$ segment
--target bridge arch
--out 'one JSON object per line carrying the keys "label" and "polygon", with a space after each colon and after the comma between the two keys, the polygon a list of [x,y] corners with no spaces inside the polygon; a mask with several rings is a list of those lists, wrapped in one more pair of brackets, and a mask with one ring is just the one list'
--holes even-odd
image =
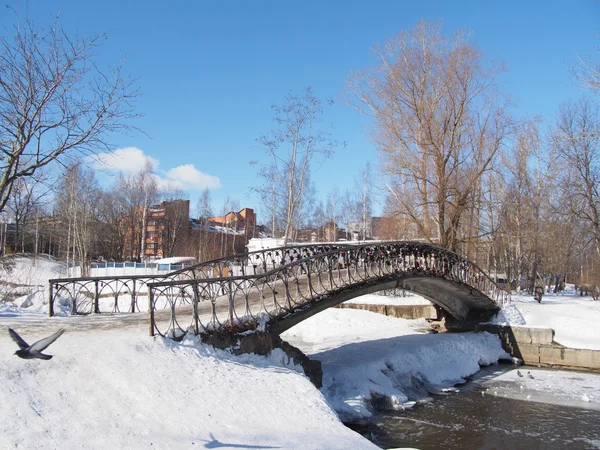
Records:
{"label": "bridge arch", "polygon": [[442,278],[427,276],[420,274],[406,274],[406,275],[377,280],[363,285],[355,285],[340,291],[334,292],[308,308],[301,308],[293,314],[286,314],[272,319],[269,323],[269,331],[278,335],[318,313],[352,299],[365,295],[385,290],[400,289],[412,292],[423,297],[442,309],[447,317],[458,323],[466,321],[469,316],[484,317],[494,315],[499,309],[499,305],[490,298],[478,291],[468,288],[458,283]]}
{"label": "bridge arch", "polygon": [[[259,271],[248,266],[243,271],[249,275],[163,281],[148,284],[150,299],[150,333],[172,336],[181,335],[191,329],[196,333],[210,333],[218,330],[235,333],[258,327],[277,335],[311,316],[323,310],[355,297],[384,289],[399,288],[409,290],[423,296],[439,306],[457,321],[464,321],[474,313],[492,314],[510,299],[510,294],[501,289],[477,266],[453,252],[424,243],[402,241],[343,246],[331,248],[320,247],[306,248],[292,257]],[[247,264],[252,262],[252,258],[247,258]]]}

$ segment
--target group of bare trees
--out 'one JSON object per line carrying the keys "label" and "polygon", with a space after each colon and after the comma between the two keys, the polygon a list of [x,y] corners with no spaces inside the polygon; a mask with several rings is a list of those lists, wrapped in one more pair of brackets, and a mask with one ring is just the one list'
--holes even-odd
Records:
{"label": "group of bare trees", "polygon": [[[136,81],[125,74],[121,62],[115,67],[101,66],[99,57],[106,34],[89,36],[69,35],[62,27],[58,17],[50,24],[38,23],[7,6],[15,17],[14,28],[0,31],[0,217],[0,251],[4,254],[8,248],[18,252],[48,253],[81,265],[85,273],[89,261],[94,258],[141,260],[145,253],[149,208],[160,202],[184,198],[183,192],[171,189],[158,190],[154,169],[149,162],[137,173],[120,175],[111,186],[105,189],[99,187],[93,170],[87,164],[96,154],[113,150],[109,139],[117,134],[135,130],[135,105],[138,95]],[[164,257],[180,251],[189,228],[189,211],[171,206],[161,221],[160,238]],[[196,243],[192,245],[191,254],[197,253]]]}
{"label": "group of bare trees", "polygon": [[[157,203],[181,198],[183,194],[179,191],[158,189],[152,167],[148,164],[138,172],[127,175],[121,174],[109,188],[100,188],[93,170],[80,163],[73,163],[65,168],[64,173],[55,183],[52,193],[44,183],[28,183],[23,179],[15,183],[6,208],[8,217],[4,220],[11,223],[11,234],[2,244],[3,251],[8,247],[17,252],[48,253],[87,268],[90,259],[101,258],[113,260],[127,259],[134,261],[142,259],[148,226],[149,208]],[[189,224],[189,210],[172,206],[160,221],[164,256],[171,256],[177,252],[179,243],[185,239]]]}
{"label": "group of bare trees", "polygon": [[[384,215],[388,217],[389,238],[419,238],[463,254],[491,272],[532,289],[537,284],[565,281],[600,286],[600,118],[597,97],[579,99],[560,105],[555,123],[545,123],[539,118],[514,118],[506,95],[497,87],[504,66],[487,64],[483,55],[471,41],[468,32],[458,31],[449,37],[443,33],[441,24],[422,21],[411,30],[403,31],[374,48],[375,66],[348,76],[348,104],[372,118],[371,139],[379,152],[378,183],[367,169],[354,188],[341,194],[337,188],[328,194],[326,204],[316,203],[306,188],[310,183],[308,167],[314,168],[313,158],[328,152],[302,151],[301,143],[310,143],[315,150],[323,141],[320,135],[315,135],[314,118],[320,104],[312,97],[288,97],[284,107],[276,108],[277,132],[260,140],[266,147],[271,162],[264,165],[260,174],[266,182],[258,189],[272,216],[272,228],[291,239],[299,226],[311,226],[321,231],[331,224],[350,228],[350,224],[362,223],[361,229],[366,232],[375,184],[383,195]],[[597,94],[600,66],[593,57],[581,58],[571,69],[586,88]],[[333,142],[328,134],[325,143]]]}
{"label": "group of bare trees", "polygon": [[294,231],[298,229],[309,211],[312,190],[311,173],[322,160],[331,156],[336,147],[345,145],[332,138],[329,132],[320,126],[323,114],[322,102],[312,92],[311,88],[307,88],[300,96],[289,92],[282,105],[273,105],[275,128],[257,140],[264,148],[268,159],[267,163],[259,166],[259,176],[263,181],[262,185],[255,186],[255,190],[261,198],[266,210],[270,212],[272,230],[281,229],[284,240],[294,239]]}
{"label": "group of bare trees", "polygon": [[[509,103],[497,85],[504,67],[489,65],[464,30],[445,36],[439,23],[422,22],[410,30],[402,31],[374,49],[376,64],[347,78],[350,105],[371,117],[371,138],[381,157],[377,170],[367,165],[352,188],[342,193],[333,188],[325,203],[316,199],[315,174],[323,160],[345,144],[338,142],[323,123],[325,105],[309,88],[299,95],[290,92],[280,105],[273,106],[275,128],[258,139],[266,154],[266,163],[257,162],[260,183],[256,186],[273,233],[294,240],[301,228],[313,228],[319,240],[340,225],[364,238],[368,237],[376,186],[383,194],[386,216],[399,221],[389,223],[399,239],[411,235],[461,253],[492,272],[505,274],[511,280],[528,280],[530,289],[541,280],[565,278],[584,284],[600,286],[600,156],[599,65],[595,56],[580,58],[570,69],[589,94],[560,105],[555,123],[545,123],[539,118],[516,119],[510,112]],[[182,192],[159,193],[151,164],[132,175],[121,175],[109,189],[99,188],[93,172],[81,162],[86,157],[110,149],[109,136],[134,129],[136,84],[122,72],[122,66],[101,69],[96,59],[105,35],[72,38],[63,31],[58,20],[44,27],[16,14],[13,32],[0,35],[0,212],[4,226],[0,228],[0,245],[4,248],[9,235],[13,249],[42,251],[85,263],[95,257],[139,259],[144,254],[150,207],[158,202],[182,197]],[[238,239],[214,234],[211,249],[202,254],[200,243],[190,244],[201,260],[237,250]],[[175,252],[185,215],[169,212],[165,253]],[[210,195],[206,190],[199,203],[200,228],[212,213]]]}
{"label": "group of bare trees", "polygon": [[[353,106],[374,118],[372,138],[381,156],[387,215],[402,218],[418,228],[422,238],[465,255],[495,273],[501,272],[513,281],[527,280],[529,290],[536,284],[567,278],[577,283],[600,284],[600,278],[592,280],[594,270],[600,275],[600,232],[600,174],[598,98],[578,100],[561,105],[556,123],[547,125],[539,119],[516,119],[509,114],[508,102],[495,85],[502,67],[486,66],[482,55],[462,31],[449,38],[442,33],[441,24],[422,21],[414,29],[401,32],[374,50],[378,63],[371,69],[352,74],[347,83],[355,99]],[[592,59],[584,59],[574,71],[584,84],[597,92],[598,66]]]}

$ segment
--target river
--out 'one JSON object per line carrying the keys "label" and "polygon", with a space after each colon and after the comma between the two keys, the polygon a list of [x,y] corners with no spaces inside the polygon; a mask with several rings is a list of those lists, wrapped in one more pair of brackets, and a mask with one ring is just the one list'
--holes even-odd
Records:
{"label": "river", "polygon": [[[483,370],[466,384],[460,387],[460,392],[448,395],[436,395],[408,410],[378,413],[367,425],[350,425],[377,445],[385,449],[403,447],[416,448],[422,450],[437,449],[600,449],[600,412],[597,402],[584,407],[531,401],[521,395],[523,387],[517,382],[498,384],[493,381],[501,371],[515,370],[510,366],[503,369],[496,366]],[[526,374],[527,368],[523,366],[522,371]]]}

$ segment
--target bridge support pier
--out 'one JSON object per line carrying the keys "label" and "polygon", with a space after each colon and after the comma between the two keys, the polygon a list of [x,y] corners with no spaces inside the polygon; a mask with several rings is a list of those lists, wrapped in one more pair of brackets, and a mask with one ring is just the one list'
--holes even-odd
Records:
{"label": "bridge support pier", "polygon": [[280,348],[289,358],[295,365],[300,364],[309,380],[318,388],[322,388],[322,379],[323,375],[320,361],[316,360],[312,360],[299,349],[284,341],[280,336],[264,331],[255,330],[241,334],[235,334],[228,332],[220,332],[202,333],[201,336],[202,341],[217,348],[229,350],[236,355],[252,353],[260,355],[268,355],[276,348]]}
{"label": "bridge support pier", "polygon": [[464,320],[460,320],[454,317],[446,311],[442,309],[441,312],[445,328],[449,332],[464,332],[473,331],[477,329],[478,324],[489,321],[497,312],[492,310],[476,309],[473,308],[468,311],[466,318]]}

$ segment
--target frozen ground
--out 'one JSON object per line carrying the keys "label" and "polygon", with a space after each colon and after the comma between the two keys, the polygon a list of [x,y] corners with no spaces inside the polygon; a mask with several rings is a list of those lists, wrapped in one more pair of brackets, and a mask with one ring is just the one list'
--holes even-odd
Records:
{"label": "frozen ground", "polygon": [[[197,338],[190,338],[181,343],[147,337],[146,329],[67,332],[46,350],[55,357],[49,361],[23,360],[12,355],[16,347],[5,332],[0,339],[0,416],[0,448],[152,448],[165,449],[235,447],[240,448],[339,449],[376,447],[343,425],[323,396],[296,367],[289,366],[283,353],[277,350],[269,357],[246,356],[236,357],[200,344]],[[42,335],[22,335],[26,339],[33,341]]]}
{"label": "frozen ground", "polygon": [[490,377],[481,384],[486,388],[484,394],[529,401],[534,401],[595,410],[600,411],[600,375],[591,373],[582,372],[549,370],[540,368],[516,367],[512,370],[501,372]]}
{"label": "frozen ground", "polygon": [[555,341],[565,346],[573,348],[592,349],[600,350],[600,301],[594,300],[589,296],[581,296],[576,293],[572,285],[568,285],[566,291],[555,294],[544,294],[541,304],[536,302],[531,295],[512,294],[512,305],[499,314],[494,322],[537,327],[548,327],[555,329]]}

